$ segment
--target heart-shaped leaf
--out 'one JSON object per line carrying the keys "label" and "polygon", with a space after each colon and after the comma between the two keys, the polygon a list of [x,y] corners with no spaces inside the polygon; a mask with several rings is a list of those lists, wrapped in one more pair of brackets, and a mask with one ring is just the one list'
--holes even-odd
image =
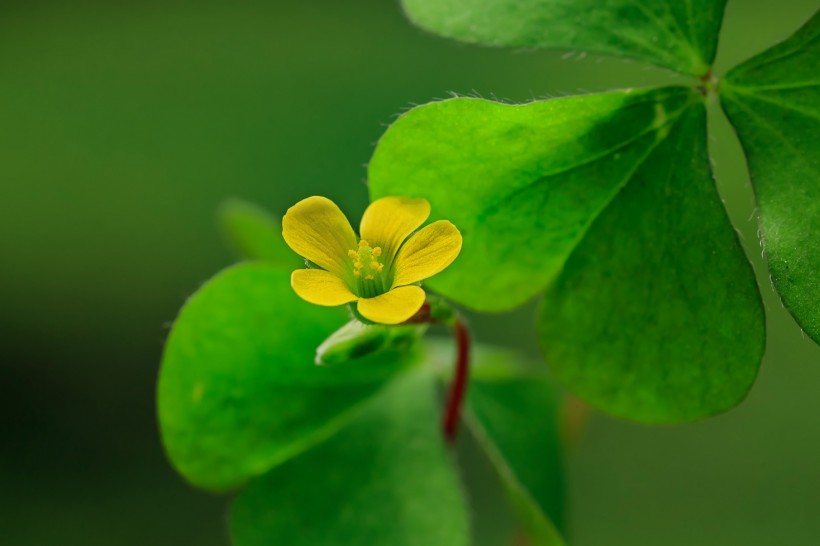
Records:
{"label": "heart-shaped leaf", "polygon": [[447,269],[425,283],[455,301],[481,311],[497,311],[516,307],[544,290],[556,275],[595,217],[608,205],[655,147],[687,105],[700,99],[686,87],[643,91],[627,91],[550,100],[517,106],[476,99],[454,99],[417,107],[399,118],[380,140],[369,166],[370,193],[373,199],[389,195],[424,197],[431,203],[433,217],[451,220],[461,231],[464,242],[460,257]]}
{"label": "heart-shaped leaf", "polygon": [[228,268],[209,281],[187,301],[174,324],[165,349],[158,386],[158,407],[163,442],[174,465],[183,476],[200,487],[217,490],[228,489],[264,472],[329,436],[350,419],[361,402],[376,393],[383,383],[413,356],[411,351],[379,353],[338,367],[321,367],[314,364],[316,348],[348,318],[345,310],[309,305],[294,294],[289,284],[290,271],[262,263],[248,263]]}
{"label": "heart-shaped leaf", "polygon": [[425,370],[418,370],[397,379],[352,423],[329,441],[253,482],[236,499],[232,512],[231,533],[235,546],[267,546],[273,544],[293,546],[334,546],[353,545],[408,546],[434,545],[467,546],[467,512],[456,473],[439,429],[439,406],[433,377]]}
{"label": "heart-shaped leaf", "polygon": [[684,113],[603,213],[596,219],[545,296],[538,330],[547,359],[556,377],[585,400],[612,414],[646,422],[678,422],[698,419],[730,409],[744,398],[756,377],[764,346],[764,315],[754,275],[723,208],[710,173],[707,154],[705,108],[695,104]]}
{"label": "heart-shaped leaf", "polygon": [[820,13],[816,15],[791,38],[735,68],[727,75],[720,88],[721,104],[736,129],[744,148],[755,193],[764,248],[772,280],[784,303],[807,334],[816,342],[820,342]]}
{"label": "heart-shaped leaf", "polygon": [[726,0],[418,0],[402,0],[406,13],[415,24],[436,33],[463,41],[494,46],[553,48],[598,52],[639,59],[684,73],[702,75],[708,71],[714,57]]}

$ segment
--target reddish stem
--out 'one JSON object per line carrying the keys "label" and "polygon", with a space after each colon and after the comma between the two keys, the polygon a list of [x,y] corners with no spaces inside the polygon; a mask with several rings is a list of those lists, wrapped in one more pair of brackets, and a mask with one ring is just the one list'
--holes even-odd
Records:
{"label": "reddish stem", "polygon": [[443,431],[445,439],[450,442],[454,441],[457,431],[460,418],[461,410],[466,392],[467,382],[469,371],[470,347],[470,334],[465,324],[457,317],[454,324],[453,331],[456,344],[457,356],[455,372],[449,391],[442,423]]}

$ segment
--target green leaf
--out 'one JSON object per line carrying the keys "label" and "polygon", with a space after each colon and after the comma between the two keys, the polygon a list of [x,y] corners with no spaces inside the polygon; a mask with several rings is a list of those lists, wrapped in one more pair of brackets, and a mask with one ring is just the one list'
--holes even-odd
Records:
{"label": "green leaf", "polygon": [[451,220],[462,232],[464,242],[461,254],[450,267],[425,283],[450,299],[480,311],[498,311],[516,307],[544,290],[557,274],[594,219],[619,192],[689,104],[701,100],[691,89],[675,87],[651,90],[626,91],[549,100],[522,105],[508,105],[477,99],[452,99],[415,108],[398,119],[380,140],[369,166],[370,193],[373,199],[388,195],[423,197],[431,201],[433,217]]}
{"label": "green leaf", "polygon": [[744,148],[755,193],[763,243],[771,278],[784,303],[807,334],[816,342],[820,342],[820,41],[820,13],[816,15],[791,38],[737,67],[728,74],[720,86],[721,103],[736,130]]}
{"label": "green leaf", "polygon": [[538,332],[553,374],[585,400],[611,414],[645,422],[680,422],[702,418],[730,409],[744,398],[755,379],[764,348],[764,315],[754,275],[718,197],[708,165],[705,110],[700,104],[688,109],[605,211],[597,218],[544,299]]}
{"label": "green leaf", "polygon": [[[563,545],[563,541],[556,527],[561,527],[564,517],[564,495],[562,453],[558,433],[557,394],[554,387],[544,374],[544,367],[509,350],[485,345],[475,345],[472,349],[470,380],[464,421],[468,428],[462,434],[469,434],[491,461],[512,510],[534,546]],[[438,370],[442,381],[449,382],[455,357],[453,345],[450,341],[431,339],[425,342],[428,360]],[[461,442],[461,449],[472,450],[473,442],[469,438]]]}
{"label": "green leaf", "polygon": [[[526,366],[518,365],[512,352],[502,356],[518,369],[516,376],[492,381],[472,381],[468,391],[468,412],[464,419],[494,464],[512,505],[533,546],[561,545],[563,541],[556,527],[561,527],[564,520],[564,492],[562,454],[558,431],[557,395],[552,384],[545,376],[526,371]],[[481,366],[482,354],[478,349],[475,356],[476,364]]]}
{"label": "green leaf", "polygon": [[344,545],[421,546],[431,545],[464,546],[468,545],[467,514],[458,479],[439,427],[439,408],[433,377],[424,369],[403,376],[388,387],[356,420],[329,441],[250,484],[237,498],[232,511],[231,533],[235,546],[267,546],[274,544],[293,546],[340,546]]}
{"label": "green leaf", "polygon": [[468,427],[463,426],[457,435],[454,452],[464,492],[470,511],[470,526],[471,546],[513,546],[515,538],[521,535],[521,529],[509,504],[506,493],[499,477],[496,466],[491,461]]}
{"label": "green leaf", "polygon": [[185,478],[200,487],[217,490],[233,487],[299,453],[334,432],[354,414],[361,402],[374,394],[397,369],[413,357],[409,352],[400,360],[395,353],[382,353],[337,367],[321,367],[313,364],[316,347],[348,318],[343,310],[310,305],[295,296],[289,284],[290,271],[263,263],[243,264],[232,267],[218,274],[187,301],[175,323],[165,347],[158,388],[158,410],[163,441],[171,461]]}
{"label": "green leaf", "polygon": [[447,37],[478,44],[531,48],[556,48],[598,52],[638,59],[681,72],[700,76],[707,72],[713,61],[726,0],[402,0],[407,15],[418,26]]}
{"label": "green leaf", "polygon": [[237,199],[232,199],[221,204],[218,212],[219,224],[230,245],[241,258],[251,260],[262,260],[295,268],[304,267],[304,261],[287,246],[282,236],[281,221],[262,208],[251,203]]}

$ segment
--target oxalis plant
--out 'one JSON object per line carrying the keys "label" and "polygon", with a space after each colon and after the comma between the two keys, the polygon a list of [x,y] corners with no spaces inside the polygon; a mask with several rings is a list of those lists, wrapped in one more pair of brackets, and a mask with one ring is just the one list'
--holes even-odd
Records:
{"label": "oxalis plant", "polygon": [[[784,304],[811,339],[820,340],[820,180],[818,145],[820,110],[820,21],[817,14],[790,38],[716,78],[711,70],[725,2],[714,0],[404,0],[404,9],[415,24],[444,36],[484,45],[593,51],[645,61],[692,77],[690,86],[617,91],[511,105],[473,98],[457,98],[416,107],[399,118],[380,139],[368,168],[371,202],[356,233],[341,210],[324,197],[310,196],[290,208],[281,223],[253,205],[233,202],[222,211],[226,227],[249,261],[221,271],[186,302],[169,335],[159,381],[159,420],[167,454],[184,479],[205,490],[237,492],[231,507],[230,534],[235,545],[466,545],[482,538],[468,531],[490,515],[477,513],[469,480],[463,481],[454,447],[483,453],[491,463],[517,527],[519,544],[562,545],[562,480],[556,392],[543,363],[529,361],[512,351],[471,343],[469,329],[452,304],[487,313],[513,309],[538,296],[537,331],[550,374],[563,387],[604,413],[644,423],[683,423],[727,411],[742,400],[755,380],[764,347],[764,313],[755,277],[716,191],[707,152],[705,102],[716,95],[736,131],[746,154],[770,277]],[[427,330],[451,329],[452,342],[425,336]]]}

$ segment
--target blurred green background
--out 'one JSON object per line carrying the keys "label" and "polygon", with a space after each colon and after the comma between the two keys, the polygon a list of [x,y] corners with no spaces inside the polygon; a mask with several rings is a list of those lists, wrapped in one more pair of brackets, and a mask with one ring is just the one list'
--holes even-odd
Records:
{"label": "blurred green background", "polygon": [[[163,340],[179,306],[200,283],[232,260],[216,230],[215,209],[226,197],[244,197],[281,214],[291,203],[311,194],[327,195],[356,220],[366,205],[365,165],[384,127],[409,106],[456,93],[520,101],[615,88],[680,82],[681,78],[644,65],[591,55],[566,58],[562,52],[514,52],[465,46],[425,34],[405,21],[395,0],[257,2],[250,0],[194,2],[4,2],[0,10],[0,323],[2,330],[2,434],[0,438],[0,545],[226,545],[226,499],[190,490],[165,462],[155,426],[154,387]],[[596,415],[570,457],[570,529],[574,545],[816,545],[820,522],[820,350],[804,338],[774,296],[760,258],[751,193],[740,149],[727,123],[714,108],[711,140],[720,188],[757,270],[768,309],[769,345],[759,380],[744,404],[729,414],[691,425],[663,428],[640,426]],[[816,9],[816,0],[729,0],[719,52],[718,73],[789,34]],[[535,351],[530,306],[508,316],[474,319],[479,338]]]}

